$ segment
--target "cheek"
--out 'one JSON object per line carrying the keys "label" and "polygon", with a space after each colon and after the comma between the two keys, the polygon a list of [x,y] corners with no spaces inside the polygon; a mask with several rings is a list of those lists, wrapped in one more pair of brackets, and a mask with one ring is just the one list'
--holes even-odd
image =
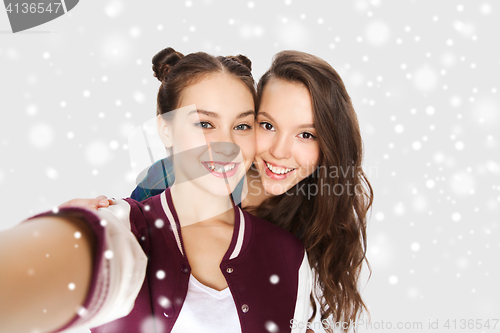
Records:
{"label": "cheek", "polygon": [[253,161],[255,154],[255,136],[247,136],[249,137],[242,138],[234,142],[238,145],[245,160],[249,161]]}
{"label": "cheek", "polygon": [[183,131],[177,131],[173,133],[173,143],[174,149],[178,152],[180,152],[199,147],[206,146],[209,141],[210,143],[210,138],[206,138],[203,132],[199,129],[192,126],[185,126]]}
{"label": "cheek", "polygon": [[295,160],[299,164],[301,168],[307,169],[309,174],[313,172],[318,165],[319,155],[319,148],[317,144],[307,144],[309,145],[304,145],[300,147],[294,152]]}
{"label": "cheek", "polygon": [[269,151],[273,143],[271,135],[269,133],[263,132],[258,130],[257,134],[256,135],[256,156],[258,156]]}

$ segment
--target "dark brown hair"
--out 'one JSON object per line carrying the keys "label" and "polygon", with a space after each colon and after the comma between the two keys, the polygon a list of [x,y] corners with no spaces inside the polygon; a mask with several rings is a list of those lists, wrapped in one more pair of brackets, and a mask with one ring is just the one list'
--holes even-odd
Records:
{"label": "dark brown hair", "polygon": [[[314,122],[320,150],[319,166],[316,171],[283,194],[266,199],[260,206],[253,208],[252,212],[263,219],[270,221],[299,236],[306,247],[310,264],[315,271],[320,292],[318,296],[322,320],[331,317],[334,323],[354,322],[363,310],[367,310],[358,290],[358,281],[363,261],[366,261],[366,223],[367,213],[373,201],[373,190],[361,167],[363,148],[357,117],[350,98],[338,73],[325,61],[313,55],[296,51],[282,51],[276,55],[270,69],[263,75],[258,84],[257,93],[261,98],[266,85],[273,80],[282,80],[301,83],[308,89],[312,101]],[[309,189],[314,184],[319,187],[329,185],[329,189],[342,188],[341,195],[330,192],[312,196],[306,191],[296,190],[302,188]],[[337,168],[337,173],[332,178],[330,168]],[[313,302],[313,319],[317,310]]]}
{"label": "dark brown hair", "polygon": [[255,102],[257,101],[255,87],[255,83],[251,73],[251,61],[246,57],[242,55],[232,56],[220,56],[216,57],[203,52],[192,53],[185,56],[181,53],[169,47],[164,49],[156,54],[152,59],[154,75],[162,84],[159,89],[157,100],[157,114],[164,114],[178,108],[182,91],[189,86],[195,84],[208,75],[218,73],[227,73],[233,75],[244,83],[248,88]]}

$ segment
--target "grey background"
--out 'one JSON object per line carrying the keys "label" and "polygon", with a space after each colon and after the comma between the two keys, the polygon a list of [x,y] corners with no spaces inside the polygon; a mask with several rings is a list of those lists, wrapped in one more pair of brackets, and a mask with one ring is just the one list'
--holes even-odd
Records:
{"label": "grey background", "polygon": [[[500,323],[493,329],[460,328],[462,319],[478,319],[481,324],[500,318],[499,267],[500,242],[499,233],[500,176],[498,131],[500,118],[498,82],[500,60],[498,42],[500,4],[496,1],[418,1],[414,0],[298,1],[229,1],[207,0],[173,1],[82,1],[69,13],[53,21],[19,34],[12,34],[5,10],[0,10],[0,200],[3,213],[0,228],[7,228],[31,215],[51,208],[73,197],[92,197],[102,194],[112,197],[127,197],[134,187],[135,176],[130,165],[127,138],[131,130],[154,117],[156,95],[159,83],[152,75],[151,57],[164,47],[171,46],[184,53],[202,50],[214,54],[245,54],[253,60],[255,78],[259,78],[269,65],[273,54],[284,49],[299,49],[319,56],[330,62],[343,78],[356,108],[365,144],[365,167],[375,191],[375,200],[368,228],[368,255],[373,273],[367,283],[367,270],[363,271],[361,287],[375,327],[359,326],[359,332],[386,331],[390,321],[394,331],[417,332],[479,332],[500,331]],[[397,322],[422,322],[423,328],[395,329]],[[428,320],[439,320],[439,329],[428,329]],[[449,329],[443,326],[449,318]]]}

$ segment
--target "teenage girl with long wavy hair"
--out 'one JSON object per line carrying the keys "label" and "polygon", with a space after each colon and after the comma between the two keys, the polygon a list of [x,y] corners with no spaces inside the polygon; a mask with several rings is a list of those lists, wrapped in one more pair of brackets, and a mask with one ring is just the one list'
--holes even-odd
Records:
{"label": "teenage girl with long wavy hair", "polygon": [[[259,171],[262,187],[269,193],[273,195],[250,207],[249,211],[294,233],[302,240],[306,248],[311,266],[316,271],[318,292],[319,310],[322,319],[330,318],[336,323],[354,322],[362,310],[366,308],[358,289],[358,281],[363,263],[366,259],[366,237],[367,213],[373,201],[373,190],[362,168],[363,145],[357,117],[350,98],[340,76],[327,62],[313,55],[296,51],[283,51],[276,55],[270,68],[262,77],[257,85],[260,102],[257,118],[260,127],[257,131],[257,151],[254,165]],[[286,178],[272,174],[272,163],[284,166],[285,170],[296,167],[291,173],[301,170],[300,163],[314,165],[313,172],[296,178],[291,175]],[[308,94],[311,106],[287,115],[300,101],[299,96],[306,100]],[[312,120],[313,128],[308,128],[309,132],[301,132],[304,120],[293,120],[297,117]],[[319,154],[305,161],[299,162],[303,156],[317,149]],[[312,141],[308,143],[299,142],[308,139]]]}

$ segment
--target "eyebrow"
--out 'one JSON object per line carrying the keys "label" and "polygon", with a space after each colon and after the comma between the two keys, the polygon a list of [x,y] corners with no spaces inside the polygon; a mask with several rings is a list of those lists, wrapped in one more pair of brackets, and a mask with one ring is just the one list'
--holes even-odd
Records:
{"label": "eyebrow", "polygon": [[[194,110],[188,113],[188,116],[194,113],[203,114],[209,117],[210,117],[218,119],[221,117],[216,112],[197,109],[198,110]],[[250,115],[255,116],[255,111],[253,110],[250,110],[243,112],[238,115],[237,118],[238,119],[246,117]]]}
{"label": "eyebrow", "polygon": [[217,118],[217,119],[221,117],[215,112],[203,110],[197,109],[196,110],[190,111],[188,114],[188,116],[194,113],[203,114],[210,117]]}
{"label": "eyebrow", "polygon": [[237,119],[243,118],[248,116],[250,115],[255,117],[256,113],[254,110],[250,110],[246,111],[242,113],[240,113],[237,117]]}
{"label": "eyebrow", "polygon": [[[268,118],[273,122],[276,123],[276,122],[269,114],[265,112],[260,112],[259,110],[258,115],[262,115]],[[299,128],[315,128],[315,125],[313,124],[303,124],[299,126],[297,127]]]}

